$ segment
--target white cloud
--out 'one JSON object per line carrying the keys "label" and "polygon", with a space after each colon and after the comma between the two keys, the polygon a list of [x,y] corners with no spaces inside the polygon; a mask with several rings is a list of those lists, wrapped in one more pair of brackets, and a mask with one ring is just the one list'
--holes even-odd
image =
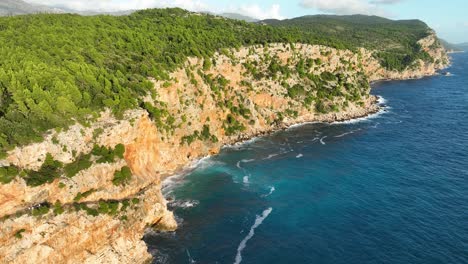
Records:
{"label": "white cloud", "polygon": [[153,8],[178,7],[192,11],[209,11],[215,13],[222,13],[227,12],[238,13],[247,16],[259,19],[263,19],[272,18],[281,19],[285,18],[280,13],[280,7],[278,4],[274,4],[269,7],[265,8],[257,4],[253,4],[233,5],[225,9],[216,9],[204,2],[204,0],[24,0],[30,3],[66,8],[78,11],[106,11],[111,12],[116,11],[133,10]]}
{"label": "white cloud", "polygon": [[240,14],[259,19],[263,20],[264,19],[272,18],[277,19],[284,19],[280,12],[281,10],[280,5],[276,4],[271,5],[270,7],[265,9],[260,6],[256,4],[251,4],[253,5],[241,5],[240,7],[236,8],[231,8],[230,7],[229,12],[241,13]]}
{"label": "white cloud", "polygon": [[372,1],[371,2],[371,3],[376,4],[395,4],[405,1],[403,0],[374,0]]}
{"label": "white cloud", "polygon": [[304,7],[308,8],[312,8],[317,10],[321,12],[337,14],[345,15],[354,14],[379,15],[383,16],[387,15],[387,12],[379,6],[377,2],[389,4],[399,2],[392,0],[379,0],[370,2],[366,0],[332,0],[334,1],[326,0],[302,0],[300,4]]}
{"label": "white cloud", "polygon": [[119,11],[152,8],[175,7],[179,7],[193,11],[203,11],[208,9],[208,6],[200,0],[25,0],[30,3],[63,7],[79,11]]}

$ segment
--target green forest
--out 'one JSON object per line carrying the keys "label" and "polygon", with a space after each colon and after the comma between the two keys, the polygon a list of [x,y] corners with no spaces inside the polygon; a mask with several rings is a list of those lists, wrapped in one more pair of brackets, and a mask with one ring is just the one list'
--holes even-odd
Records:
{"label": "green forest", "polygon": [[400,71],[411,65],[416,59],[431,60],[430,56],[426,52],[422,51],[417,41],[427,36],[432,31],[425,23],[419,20],[392,20],[376,16],[354,15],[345,16],[327,15],[315,15],[283,20],[266,20],[261,22],[270,25],[279,28],[303,31],[309,34],[308,38],[315,38],[321,42],[333,47],[354,50],[360,47],[379,51],[375,55],[381,62],[384,67]]}
{"label": "green forest", "polygon": [[118,118],[125,110],[140,107],[142,103],[140,98],[151,91],[152,84],[147,77],[163,80],[168,78],[168,73],[182,64],[187,56],[210,57],[215,52],[224,48],[234,48],[247,45],[277,42],[289,43],[298,42],[327,45],[338,48],[376,47],[376,39],[368,36],[369,30],[378,32],[377,36],[401,44],[394,50],[384,50],[383,65],[397,69],[419,57],[421,53],[415,41],[429,32],[426,25],[393,27],[356,26],[341,33],[331,34],[327,27],[318,27],[306,24],[290,26],[270,26],[193,13],[180,9],[151,9],[136,12],[127,16],[111,16],[103,15],[86,17],[69,14],[42,14],[0,18],[0,153],[4,154],[15,146],[42,140],[44,132],[52,128],[64,128],[76,122],[85,124],[104,108],[110,108]]}

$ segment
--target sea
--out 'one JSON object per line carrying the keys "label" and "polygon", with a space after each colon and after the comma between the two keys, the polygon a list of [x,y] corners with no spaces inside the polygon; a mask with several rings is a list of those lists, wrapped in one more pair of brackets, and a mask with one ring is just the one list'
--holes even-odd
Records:
{"label": "sea", "polygon": [[367,118],[330,124],[319,123],[305,124],[240,144],[224,147],[219,155],[201,159],[191,173],[172,177],[165,181],[163,191],[180,226],[176,232],[148,232],[144,238],[155,263],[253,263],[257,264],[334,263],[358,264],[371,263],[410,263],[415,264],[468,263],[468,53],[452,54],[452,66],[444,71],[451,73],[415,80],[373,83],[372,93],[381,97],[382,111]]}

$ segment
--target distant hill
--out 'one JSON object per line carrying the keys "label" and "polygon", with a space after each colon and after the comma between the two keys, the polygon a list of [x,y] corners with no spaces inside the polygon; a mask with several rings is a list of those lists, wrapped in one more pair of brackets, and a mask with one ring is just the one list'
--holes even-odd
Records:
{"label": "distant hill", "polygon": [[397,69],[403,69],[411,64],[411,62],[419,58],[423,59],[428,57],[427,53],[421,50],[417,41],[434,33],[425,23],[419,20],[392,20],[376,16],[356,15],[343,16],[331,15],[313,15],[283,20],[278,20],[272,19],[260,21],[259,23],[287,29],[291,31],[300,31],[309,33],[319,42],[332,47],[355,50],[361,47],[377,51],[375,56],[379,57],[386,67]]}
{"label": "distant hill", "polygon": [[0,16],[25,15],[24,14],[47,13],[63,13],[63,11],[57,8],[53,8],[40,5],[36,5],[30,4],[20,0],[0,0]]}
{"label": "distant hill", "polygon": [[257,22],[260,20],[251,17],[236,13],[223,13],[218,15],[231,19],[233,19],[240,20],[248,22]]}
{"label": "distant hill", "polygon": [[339,42],[345,47],[349,48],[362,47],[381,50],[393,50],[404,49],[410,43],[414,43],[418,40],[430,34],[432,30],[423,22],[418,20],[392,20],[376,16],[356,15],[343,16],[331,15],[313,15],[311,16],[305,16],[291,19],[279,20],[272,19],[260,21],[260,23],[271,25],[277,27],[282,27],[295,28],[309,32],[315,35],[319,39],[328,39],[334,43]]}
{"label": "distant hill", "polygon": [[468,51],[468,42],[463,43],[457,44],[456,43],[456,47],[457,47],[462,50],[464,51]]}
{"label": "distant hill", "polygon": [[443,39],[439,39],[444,48],[448,51],[457,52],[457,51],[461,51],[465,50],[459,45],[463,45],[461,44],[456,44],[450,43],[447,41]]}

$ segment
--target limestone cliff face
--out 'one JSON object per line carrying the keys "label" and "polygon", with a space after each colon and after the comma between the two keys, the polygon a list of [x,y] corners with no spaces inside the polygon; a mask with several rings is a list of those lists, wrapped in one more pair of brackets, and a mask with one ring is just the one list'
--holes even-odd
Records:
{"label": "limestone cliff face", "polygon": [[422,60],[416,60],[412,65],[402,72],[388,70],[382,67],[378,61],[373,56],[373,52],[362,49],[361,52],[363,55],[363,64],[370,81],[387,80],[397,80],[416,79],[436,74],[438,70],[440,70],[448,66],[449,62],[449,59],[446,51],[440,43],[434,32],[428,36],[418,41],[418,43],[424,51],[428,53],[433,60],[430,62],[426,62]]}
{"label": "limestone cliff face", "polygon": [[[90,154],[94,144],[114,148],[118,143],[125,146],[124,158],[105,163],[96,162],[73,177],[63,175],[52,182],[32,188],[20,177],[7,184],[0,184],[0,263],[141,263],[151,258],[141,238],[147,226],[162,230],[175,230],[177,225],[161,193],[161,181],[194,160],[219,151],[221,146],[300,122],[344,120],[363,116],[378,111],[375,97],[369,95],[368,80],[413,78],[433,74],[448,63],[445,51],[434,44],[434,35],[419,41],[434,59],[433,63],[417,62],[413,68],[401,73],[384,70],[369,51],[361,50],[360,54],[320,46],[275,44],[242,48],[217,54],[209,61],[190,57],[183,68],[171,73],[169,81],[153,81],[157,96],[146,96],[147,110],[142,109],[129,111],[122,120],[118,120],[106,111],[89,126],[75,125],[62,132],[53,131],[41,142],[13,149],[2,163],[30,170],[39,170],[48,153],[65,164],[73,162],[81,154]],[[113,185],[114,173],[125,165],[131,169],[132,177],[125,185]],[[92,210],[102,206],[103,201],[117,204],[112,213],[97,214]],[[45,206],[53,208],[46,213],[34,216],[34,210]],[[63,212],[52,210],[58,201]]]}

